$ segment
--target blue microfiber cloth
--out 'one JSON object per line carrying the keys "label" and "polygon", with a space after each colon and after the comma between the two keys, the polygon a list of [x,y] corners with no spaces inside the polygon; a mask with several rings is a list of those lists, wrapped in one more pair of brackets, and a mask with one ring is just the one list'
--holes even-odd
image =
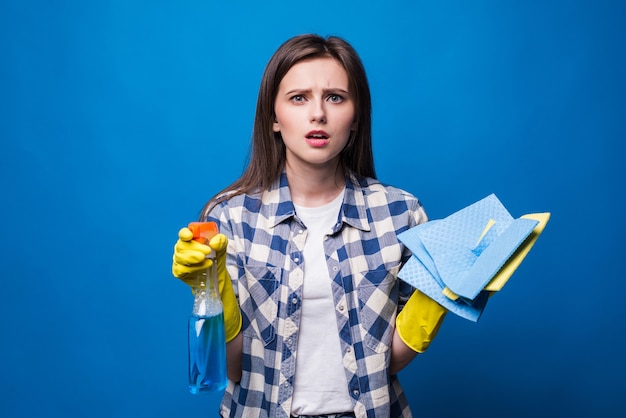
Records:
{"label": "blue microfiber cloth", "polygon": [[436,220],[421,224],[402,233],[397,237],[414,253],[399,272],[399,278],[415,287],[452,312],[472,321],[477,321],[485,307],[490,293],[501,289],[527,254],[548,221],[550,214],[544,213],[527,215],[515,220],[493,193],[485,198],[441,220]]}

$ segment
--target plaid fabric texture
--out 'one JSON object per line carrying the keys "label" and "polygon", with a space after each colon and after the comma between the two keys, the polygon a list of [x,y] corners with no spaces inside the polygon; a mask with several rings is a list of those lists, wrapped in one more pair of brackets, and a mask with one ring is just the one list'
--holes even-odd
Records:
{"label": "plaid fabric texture", "polygon": [[[397,279],[396,274],[411,254],[396,237],[399,233],[428,219],[418,199],[402,190],[384,185],[373,179],[349,177],[346,182],[345,196],[336,224],[325,239],[324,246],[334,299],[337,328],[328,332],[339,332],[348,387],[357,417],[411,417],[411,412],[397,378],[388,374],[390,348],[396,316],[414,289]],[[237,417],[290,417],[303,285],[303,249],[307,234],[306,228],[298,218],[291,200],[286,176],[284,173],[273,187],[257,195],[240,195],[223,202],[212,210],[208,218],[219,223],[220,231],[229,238],[227,264],[243,315],[243,376],[239,383],[229,382],[220,408],[222,416]]]}

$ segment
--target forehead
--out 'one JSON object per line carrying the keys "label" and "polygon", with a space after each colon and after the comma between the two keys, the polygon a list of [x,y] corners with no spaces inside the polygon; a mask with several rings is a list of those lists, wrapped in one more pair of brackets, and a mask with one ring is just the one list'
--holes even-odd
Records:
{"label": "forehead", "polygon": [[341,64],[336,59],[328,57],[319,57],[300,61],[292,66],[287,72],[280,83],[280,88],[288,87],[309,88],[317,86],[337,88],[348,90],[349,82],[348,74]]}

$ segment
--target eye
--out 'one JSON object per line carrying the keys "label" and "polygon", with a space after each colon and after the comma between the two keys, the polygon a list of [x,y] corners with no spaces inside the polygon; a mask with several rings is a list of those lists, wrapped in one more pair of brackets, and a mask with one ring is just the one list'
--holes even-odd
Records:
{"label": "eye", "polygon": [[334,103],[340,103],[343,101],[343,97],[337,94],[330,94],[327,99],[329,102]]}
{"label": "eye", "polygon": [[305,101],[305,97],[303,95],[297,94],[299,95],[295,95],[290,98],[291,101],[297,103],[301,103]]}

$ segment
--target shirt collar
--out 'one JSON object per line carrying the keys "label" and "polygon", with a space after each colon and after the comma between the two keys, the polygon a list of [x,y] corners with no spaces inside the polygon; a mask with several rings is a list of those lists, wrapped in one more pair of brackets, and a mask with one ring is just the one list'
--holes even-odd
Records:
{"label": "shirt collar", "polygon": [[[367,210],[364,187],[367,186],[366,179],[360,179],[353,175],[346,176],[346,181],[344,199],[341,209],[340,218],[341,222],[336,225],[334,232],[340,230],[343,223],[365,231],[370,231],[370,227],[367,216]],[[295,217],[295,211],[288,185],[287,175],[284,171],[267,191],[263,192],[261,214],[272,221],[270,223],[273,228],[283,222]]]}

